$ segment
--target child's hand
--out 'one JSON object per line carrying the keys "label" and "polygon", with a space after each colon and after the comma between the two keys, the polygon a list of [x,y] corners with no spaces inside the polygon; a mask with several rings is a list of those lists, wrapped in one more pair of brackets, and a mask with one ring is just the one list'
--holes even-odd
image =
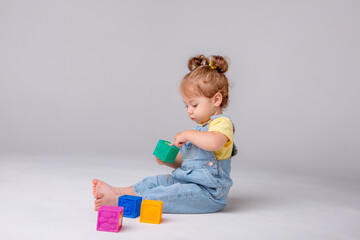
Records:
{"label": "child's hand", "polygon": [[165,165],[165,163],[160,159],[155,156],[155,158],[156,162],[160,165]]}
{"label": "child's hand", "polygon": [[188,140],[187,135],[188,131],[183,131],[175,135],[173,143],[171,143],[171,145],[175,145],[179,148],[181,148]]}

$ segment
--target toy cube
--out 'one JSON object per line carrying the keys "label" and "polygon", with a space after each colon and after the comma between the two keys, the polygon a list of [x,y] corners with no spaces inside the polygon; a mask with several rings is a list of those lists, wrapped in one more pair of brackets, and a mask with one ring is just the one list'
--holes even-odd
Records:
{"label": "toy cube", "polygon": [[170,146],[171,143],[167,141],[163,140],[160,139],[153,153],[153,155],[154,155],[160,159],[165,162],[173,163],[175,161],[176,157],[177,156],[180,149],[174,145],[172,146]]}
{"label": "toy cube", "polygon": [[139,216],[140,216],[140,211],[142,199],[142,197],[136,196],[127,195],[123,195],[118,198],[118,206],[120,206],[124,208],[124,213],[123,215],[124,217],[135,218]]}
{"label": "toy cube", "polygon": [[163,203],[162,201],[150,200],[144,200],[142,201],[140,217],[140,222],[145,223],[149,223],[160,224],[162,217],[162,213]]}
{"label": "toy cube", "polygon": [[123,207],[112,206],[108,206],[104,205],[98,210],[97,231],[118,232],[119,232],[122,226],[123,214]]}

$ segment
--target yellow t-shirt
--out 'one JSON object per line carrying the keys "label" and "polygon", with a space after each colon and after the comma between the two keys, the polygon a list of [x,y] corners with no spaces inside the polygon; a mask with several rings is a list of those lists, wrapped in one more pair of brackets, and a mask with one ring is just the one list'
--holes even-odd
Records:
{"label": "yellow t-shirt", "polygon": [[211,132],[219,132],[224,134],[228,139],[227,143],[224,146],[224,147],[217,151],[213,151],[214,154],[217,160],[224,160],[230,158],[232,153],[233,147],[233,142],[234,132],[233,125],[230,119],[226,117],[218,117],[211,121],[210,120],[208,131]]}

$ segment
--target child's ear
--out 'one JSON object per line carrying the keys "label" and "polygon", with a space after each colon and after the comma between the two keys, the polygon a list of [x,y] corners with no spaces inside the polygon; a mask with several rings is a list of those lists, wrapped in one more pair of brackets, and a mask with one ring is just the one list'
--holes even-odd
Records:
{"label": "child's ear", "polygon": [[219,92],[215,94],[213,98],[213,100],[216,107],[217,105],[217,107],[221,105],[222,101],[222,94]]}

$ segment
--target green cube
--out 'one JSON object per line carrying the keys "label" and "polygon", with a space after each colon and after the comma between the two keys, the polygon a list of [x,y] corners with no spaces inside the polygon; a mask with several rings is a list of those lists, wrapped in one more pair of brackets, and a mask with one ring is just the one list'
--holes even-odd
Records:
{"label": "green cube", "polygon": [[160,139],[153,153],[153,155],[154,155],[160,159],[165,162],[173,163],[175,161],[176,157],[177,156],[180,149],[174,145],[172,146],[170,146],[171,142],[170,142],[163,140]]}

